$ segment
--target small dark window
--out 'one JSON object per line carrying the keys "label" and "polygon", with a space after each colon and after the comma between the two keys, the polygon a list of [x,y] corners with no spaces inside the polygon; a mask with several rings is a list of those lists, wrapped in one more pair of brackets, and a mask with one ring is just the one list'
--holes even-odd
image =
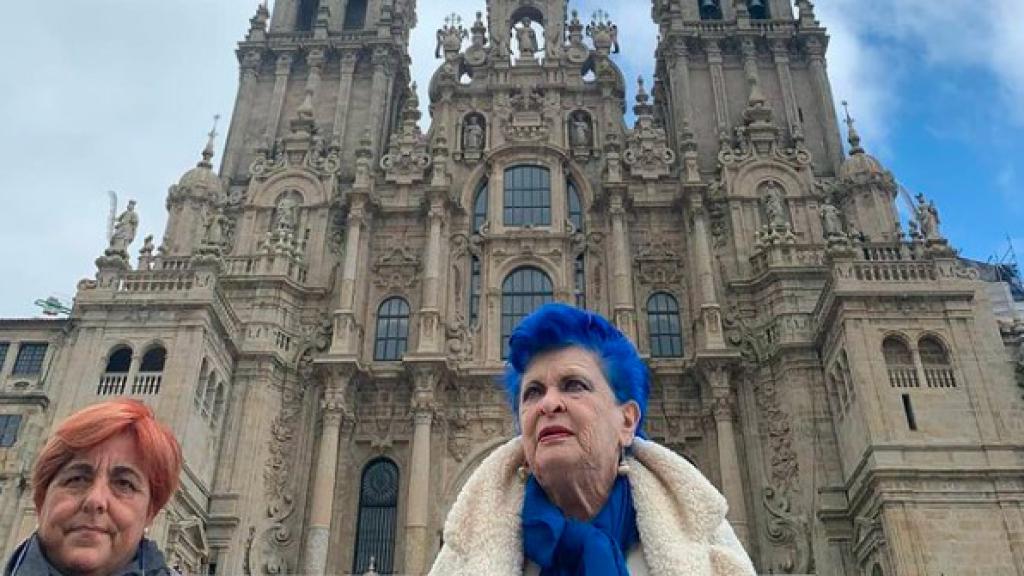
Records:
{"label": "small dark window", "polygon": [[367,9],[367,0],[348,0],[345,13],[343,28],[347,30],[355,30],[364,28],[366,19]]}
{"label": "small dark window", "polygon": [[651,356],[657,358],[682,357],[683,353],[681,326],[678,303],[674,297],[666,293],[656,293],[649,298],[647,306],[648,326]]}
{"label": "small dark window", "polygon": [[163,372],[165,366],[167,354],[166,349],[162,347],[155,347],[146,352],[142,360],[140,368],[140,372],[145,373],[158,373]]}
{"label": "small dark window", "polygon": [[911,398],[909,394],[902,394],[902,401],[909,429],[912,431],[916,431],[918,429],[914,412],[911,401]]}
{"label": "small dark window", "polygon": [[395,463],[387,459],[380,459],[372,462],[364,469],[360,490],[359,509],[356,545],[353,573],[362,575],[369,569],[372,558],[377,574],[393,574],[393,568],[399,487],[399,472]]}
{"label": "small dark window", "polygon": [[22,415],[0,415],[0,447],[5,448],[14,446],[17,441],[20,426],[22,419]]}
{"label": "small dark window", "polygon": [[583,232],[583,214],[582,205],[578,188],[572,181],[567,181],[567,210],[568,218],[576,232]]}
{"label": "small dark window", "polygon": [[482,284],[482,268],[480,258],[475,255],[471,257],[469,307],[469,322],[470,326],[476,326],[479,320],[479,312]]}
{"label": "small dark window", "polygon": [[575,304],[578,309],[586,309],[586,280],[585,255],[581,254],[576,259],[574,265],[574,276]]}
{"label": "small dark window", "polygon": [[2,373],[5,363],[6,358],[10,345],[8,342],[0,342],[0,373]]}
{"label": "small dark window", "polygon": [[109,374],[123,374],[129,372],[132,359],[132,350],[127,347],[119,347],[111,353],[104,371]]}
{"label": "small dark window", "polygon": [[720,4],[720,0],[699,0],[700,6],[700,16],[702,20],[718,20],[722,19],[722,14]]}
{"label": "small dark window", "polygon": [[41,373],[43,362],[49,345],[45,343],[24,343],[20,345],[19,350],[12,373],[17,376],[28,376],[37,375]]}
{"label": "small dark window", "polygon": [[549,170],[543,167],[521,166],[507,169],[504,176],[504,224],[511,227],[528,226],[551,226],[551,190]]}
{"label": "small dark window", "polygon": [[883,355],[889,375],[890,383],[893,388],[920,388],[920,382],[909,345],[902,338],[895,336],[889,336],[883,342]]}
{"label": "small dark window", "polygon": [[475,195],[474,201],[473,224],[473,232],[479,234],[487,220],[488,206],[489,202],[488,191],[489,190],[487,181],[484,181],[478,189]]}
{"label": "small dark window", "polygon": [[296,29],[299,31],[311,31],[316,20],[319,7],[319,0],[300,0],[298,8],[296,23]]}
{"label": "small dark window", "polygon": [[554,296],[553,284],[548,276],[542,271],[536,268],[524,267],[513,271],[504,281],[502,291],[502,315],[501,319],[502,357],[507,359],[508,351],[508,342],[512,332],[522,319],[545,304],[553,302]]}
{"label": "small dark window", "polygon": [[404,299],[396,297],[389,299],[382,303],[378,311],[374,358],[378,361],[396,361],[401,360],[407,349],[408,342],[410,309],[408,304]]}
{"label": "small dark window", "polygon": [[748,0],[748,10],[752,19],[761,20],[765,20],[770,19],[771,15],[768,5],[768,0]]}

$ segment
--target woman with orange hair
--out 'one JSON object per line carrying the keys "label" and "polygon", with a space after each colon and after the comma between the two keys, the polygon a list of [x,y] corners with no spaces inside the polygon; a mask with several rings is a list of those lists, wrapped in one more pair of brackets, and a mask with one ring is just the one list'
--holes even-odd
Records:
{"label": "woman with orange hair", "polygon": [[37,532],[16,549],[3,572],[5,576],[53,575],[60,576],[122,576],[129,575],[162,576],[174,574],[155,544],[144,537],[145,531],[178,487],[182,458],[180,447],[172,432],[157,420],[149,407],[135,400],[116,400],[90,406],[79,411],[60,424],[41,452],[33,472],[33,498],[39,521]]}

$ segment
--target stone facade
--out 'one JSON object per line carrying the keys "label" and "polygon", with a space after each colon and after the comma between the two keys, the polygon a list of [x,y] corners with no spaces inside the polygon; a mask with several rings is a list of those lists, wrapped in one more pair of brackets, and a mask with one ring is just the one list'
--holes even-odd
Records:
{"label": "stone facade", "polygon": [[608,316],[635,341],[653,371],[648,435],[693,460],[728,497],[732,524],[762,573],[844,575],[1024,574],[1024,321],[993,316],[986,287],[942,238],[936,206],[920,198],[909,232],[899,226],[895,177],[865,151],[849,117],[850,149],[845,152],[824,62],[828,39],[808,0],[789,1],[654,0],[652,13],[660,32],[655,81],[639,89],[630,126],[624,120],[626,81],[611,56],[629,35],[602,15],[585,23],[560,0],[490,0],[468,29],[452,18],[438,32],[439,67],[429,86],[431,123],[424,134],[417,96],[409,87],[408,42],[416,8],[412,0],[277,0],[273,15],[261,6],[239,48],[240,88],[219,175],[213,171],[213,136],[199,163],[168,193],[169,222],[159,246],[147,238],[136,263],[128,257],[138,218],[125,213],[93,279],[81,283],[70,319],[0,322],[0,381],[4,414],[19,416],[16,441],[0,450],[0,533],[8,551],[35,526],[26,480],[45,429],[84,405],[118,394],[145,399],[178,432],[187,459],[182,488],[152,530],[173,562],[190,573],[247,574],[385,572],[423,574],[438,550],[446,512],[476,465],[515,431],[497,380],[502,372],[503,333],[527,310],[548,299],[584,306]]}

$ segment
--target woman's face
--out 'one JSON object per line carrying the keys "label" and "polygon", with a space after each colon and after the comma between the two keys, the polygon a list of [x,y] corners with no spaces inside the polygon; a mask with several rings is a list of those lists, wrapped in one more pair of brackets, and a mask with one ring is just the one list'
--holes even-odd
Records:
{"label": "woman's face", "polygon": [[622,447],[631,445],[639,418],[639,408],[634,401],[619,405],[594,354],[578,346],[542,353],[530,363],[522,379],[519,414],[526,460],[531,469],[541,483],[579,472],[615,470]]}
{"label": "woman's face", "polygon": [[153,518],[150,512],[150,486],[142,470],[140,454],[134,436],[122,433],[87,451],[77,455],[59,471],[49,485],[39,515],[38,534],[43,551],[50,562],[64,574],[107,576],[127,564],[133,557],[147,527]]}

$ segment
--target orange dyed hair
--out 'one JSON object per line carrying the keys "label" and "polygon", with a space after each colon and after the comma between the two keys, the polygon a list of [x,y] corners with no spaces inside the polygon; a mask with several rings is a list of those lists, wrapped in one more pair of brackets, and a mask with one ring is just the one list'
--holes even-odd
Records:
{"label": "orange dyed hair", "polygon": [[33,498],[36,509],[41,510],[50,483],[60,470],[78,454],[89,450],[122,433],[129,433],[134,437],[142,461],[141,466],[150,486],[150,514],[154,515],[167,503],[179,484],[182,456],[179,444],[171,430],[157,420],[151,409],[140,401],[121,399],[92,405],[75,413],[61,423],[44,447],[36,462],[33,475]]}

